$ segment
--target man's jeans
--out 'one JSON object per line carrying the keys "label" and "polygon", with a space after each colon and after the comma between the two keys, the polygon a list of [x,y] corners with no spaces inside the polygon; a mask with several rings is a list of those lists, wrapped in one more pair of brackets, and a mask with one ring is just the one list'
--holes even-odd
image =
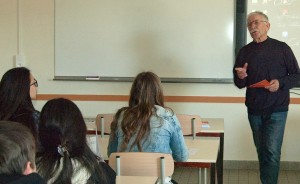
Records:
{"label": "man's jeans", "polygon": [[283,139],[284,132],[287,116],[287,111],[285,112],[277,112],[270,115],[254,115],[248,114],[248,117],[252,131],[253,135],[254,142],[257,150],[260,167],[260,177],[262,184],[277,184],[280,165],[281,148]]}

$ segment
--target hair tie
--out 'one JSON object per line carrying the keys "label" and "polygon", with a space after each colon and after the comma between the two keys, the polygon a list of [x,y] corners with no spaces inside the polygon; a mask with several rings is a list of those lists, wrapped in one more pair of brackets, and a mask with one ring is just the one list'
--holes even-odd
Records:
{"label": "hair tie", "polygon": [[59,145],[57,148],[58,153],[63,157],[64,157],[64,153],[66,153],[69,157],[69,152],[66,145]]}

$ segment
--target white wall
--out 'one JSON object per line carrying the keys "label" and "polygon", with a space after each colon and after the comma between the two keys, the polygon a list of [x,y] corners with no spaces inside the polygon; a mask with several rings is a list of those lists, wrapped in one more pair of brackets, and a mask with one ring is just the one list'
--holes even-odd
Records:
{"label": "white wall", "polygon": [[[26,66],[32,70],[39,83],[39,94],[85,94],[108,95],[129,95],[130,83],[91,82],[69,81],[53,81],[54,73],[54,5],[53,0],[19,0],[21,13],[21,18],[19,26],[21,27],[20,47],[26,58]],[[198,114],[203,117],[225,118],[225,160],[257,160],[256,154],[252,139],[249,125],[247,119],[246,108],[243,103],[167,103],[167,105],[174,109],[176,113],[183,113]],[[13,67],[13,58],[18,52],[18,43],[17,38],[18,32],[17,25],[17,0],[0,0],[0,68],[0,75],[3,75],[5,71]],[[192,96],[206,96],[243,97],[246,90],[239,90],[232,84],[163,84],[165,95]],[[299,104],[289,106],[290,109],[282,151],[282,161],[300,161],[300,137],[299,133],[300,128],[299,119]],[[107,113],[114,112],[119,108],[127,104],[124,102],[87,102],[81,101],[76,103],[82,111],[85,117],[95,117],[99,113]],[[39,111],[46,101],[35,101],[34,104]]]}

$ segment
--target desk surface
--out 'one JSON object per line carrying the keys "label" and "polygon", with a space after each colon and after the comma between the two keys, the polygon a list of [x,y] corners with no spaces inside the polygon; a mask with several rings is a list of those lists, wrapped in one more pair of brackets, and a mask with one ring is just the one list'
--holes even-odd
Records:
{"label": "desk surface", "polygon": [[133,183],[131,184],[137,183],[150,184],[154,184],[156,182],[157,178],[158,177],[144,176],[117,176],[116,179],[116,184],[129,184]]}
{"label": "desk surface", "polygon": [[206,128],[202,127],[201,132],[208,133],[224,133],[224,119],[222,118],[201,118],[202,122],[208,122],[209,126],[210,127]]}
{"label": "desk surface", "polygon": [[[209,127],[207,128],[202,128],[201,132],[208,133],[224,133],[224,119],[222,118],[201,118],[202,122],[207,122],[209,123]],[[86,118],[85,121],[86,121],[87,129],[90,130],[95,130],[96,126],[95,125],[95,119],[91,118]]]}
{"label": "desk surface", "polygon": [[196,139],[192,140],[194,139],[190,136],[184,138],[189,151],[189,159],[185,162],[192,162],[211,163],[216,163],[219,148],[220,140],[218,137],[196,137]]}

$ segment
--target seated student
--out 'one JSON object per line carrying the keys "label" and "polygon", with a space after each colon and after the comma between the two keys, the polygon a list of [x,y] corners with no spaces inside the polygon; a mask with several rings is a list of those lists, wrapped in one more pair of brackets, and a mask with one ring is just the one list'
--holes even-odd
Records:
{"label": "seated student", "polygon": [[33,136],[28,128],[16,122],[0,121],[0,184],[47,184],[35,171],[36,170],[35,163],[35,141]]}
{"label": "seated student", "polygon": [[35,110],[31,100],[36,98],[38,84],[37,81],[31,73],[30,70],[24,67],[17,67],[19,68],[14,68],[7,71],[3,76],[0,83],[0,120],[11,121],[18,122],[28,127],[32,132],[32,133],[37,141],[38,134],[37,129],[38,131],[39,112]]}
{"label": "seated student", "polygon": [[39,132],[39,136],[43,149],[37,156],[37,169],[39,174],[46,180],[48,184],[52,183],[75,184],[110,184],[115,183],[116,174],[109,166],[93,153],[87,144],[86,136],[87,128],[79,108],[72,101],[62,98],[54,99],[47,102],[42,109],[40,119]]}
{"label": "seated student", "polygon": [[186,161],[188,158],[188,150],[186,146],[180,124],[176,116],[172,110],[164,106],[164,99],[163,92],[160,80],[158,76],[151,72],[142,72],[136,76],[131,88],[130,94],[129,105],[128,107],[124,107],[118,110],[111,125],[111,133],[108,148],[108,156],[113,152],[159,152],[172,154],[174,161]]}

